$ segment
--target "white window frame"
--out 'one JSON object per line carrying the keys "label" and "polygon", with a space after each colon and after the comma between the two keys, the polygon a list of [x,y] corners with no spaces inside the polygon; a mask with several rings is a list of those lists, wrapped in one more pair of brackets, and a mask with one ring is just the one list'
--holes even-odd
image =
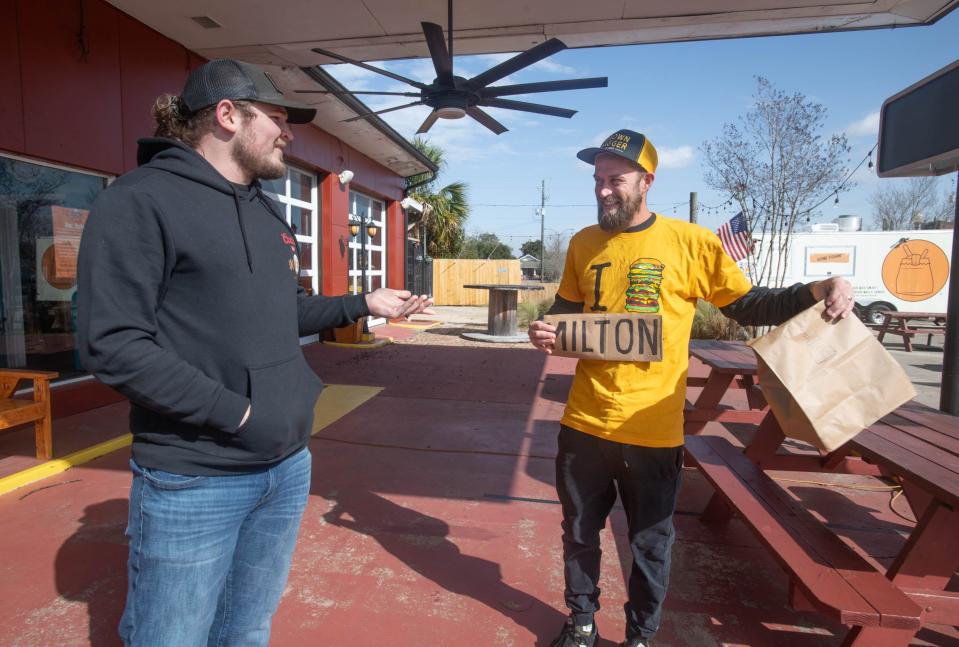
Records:
{"label": "white window frame", "polygon": [[[348,289],[350,293],[355,294],[359,292],[358,287],[362,281],[363,272],[358,263],[358,259],[362,251],[361,236],[367,236],[366,246],[366,282],[365,291],[371,291],[373,278],[380,277],[380,287],[386,287],[387,249],[387,206],[385,201],[368,194],[351,189],[349,201],[349,224],[360,224],[360,231],[355,237],[351,236],[348,246],[352,261],[352,268],[348,272]],[[381,244],[375,245],[370,242],[365,230],[369,223],[379,228]],[[359,195],[369,200],[370,208],[366,214],[356,214],[356,206],[355,195]],[[375,270],[371,269],[373,252],[380,252],[381,267]],[[385,318],[371,318],[367,321],[369,326],[379,325],[385,323]]]}
{"label": "white window frame", "polygon": [[[299,277],[309,277],[313,294],[321,294],[319,263],[320,244],[319,199],[318,179],[316,174],[287,163],[287,172],[284,178],[284,195],[265,190],[266,194],[280,203],[284,209],[284,217],[287,224],[292,226],[292,208],[297,207],[304,209],[309,209],[311,213],[310,234],[306,236],[297,231],[296,238],[299,243],[310,244],[311,267],[308,269],[300,267]],[[306,201],[298,199],[292,197],[292,176],[294,172],[311,179],[310,201]],[[305,344],[319,341],[318,335],[309,335],[300,338],[300,343]]]}

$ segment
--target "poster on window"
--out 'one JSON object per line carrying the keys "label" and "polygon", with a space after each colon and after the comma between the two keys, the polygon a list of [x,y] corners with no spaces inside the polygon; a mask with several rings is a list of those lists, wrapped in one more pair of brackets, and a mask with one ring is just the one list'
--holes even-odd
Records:
{"label": "poster on window", "polygon": [[53,278],[59,281],[76,280],[77,264],[77,258],[82,232],[89,214],[89,210],[71,208],[59,206],[51,206],[54,246],[53,259]]}
{"label": "poster on window", "polygon": [[76,272],[69,278],[58,278],[55,269],[55,239],[51,237],[36,237],[36,275],[37,301],[70,301],[75,290],[76,278]]}

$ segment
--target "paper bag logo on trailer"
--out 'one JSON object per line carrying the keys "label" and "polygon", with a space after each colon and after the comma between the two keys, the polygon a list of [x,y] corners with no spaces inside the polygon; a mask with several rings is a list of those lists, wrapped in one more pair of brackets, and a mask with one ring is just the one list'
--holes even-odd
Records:
{"label": "paper bag logo on trailer", "polygon": [[949,276],[949,261],[944,251],[934,243],[923,239],[903,239],[885,257],[882,268],[882,279],[887,290],[896,297],[905,301],[916,302],[925,300],[937,294],[944,286]]}

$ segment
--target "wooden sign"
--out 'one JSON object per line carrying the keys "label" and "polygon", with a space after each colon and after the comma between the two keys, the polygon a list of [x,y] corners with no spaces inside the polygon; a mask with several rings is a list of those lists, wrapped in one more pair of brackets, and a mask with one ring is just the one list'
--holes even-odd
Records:
{"label": "wooden sign", "polygon": [[556,327],[556,340],[553,355],[612,361],[661,361],[663,352],[662,316],[657,314],[575,314],[571,315],[546,315],[543,321]]}

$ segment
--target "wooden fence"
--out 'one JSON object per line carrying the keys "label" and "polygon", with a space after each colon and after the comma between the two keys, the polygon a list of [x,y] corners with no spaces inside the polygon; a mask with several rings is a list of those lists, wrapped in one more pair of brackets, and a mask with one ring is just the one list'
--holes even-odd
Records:
{"label": "wooden fence", "polygon": [[538,303],[545,300],[550,300],[554,298],[559,285],[558,283],[546,283],[534,282],[544,287],[544,291],[520,291],[518,299],[519,303]]}
{"label": "wooden fence", "polygon": [[433,259],[433,292],[434,300],[437,305],[460,305],[479,306],[488,304],[488,291],[484,290],[462,288],[467,284],[519,284],[522,280],[519,260],[447,259]]}
{"label": "wooden fence", "polygon": [[[485,306],[488,302],[488,291],[479,289],[467,289],[462,286],[469,284],[521,284],[523,280],[518,260],[446,259],[433,259],[433,295],[436,305],[471,306]],[[546,291],[520,291],[519,302],[538,302],[555,294],[554,284],[533,283],[544,286]]]}

